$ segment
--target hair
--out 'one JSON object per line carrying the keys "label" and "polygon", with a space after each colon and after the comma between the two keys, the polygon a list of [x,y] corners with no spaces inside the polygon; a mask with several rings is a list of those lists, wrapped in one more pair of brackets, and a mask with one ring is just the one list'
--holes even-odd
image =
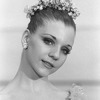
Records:
{"label": "hair", "polygon": [[55,20],[62,21],[65,25],[70,26],[72,26],[76,32],[76,26],[71,16],[69,16],[67,11],[63,10],[65,11],[61,10],[59,10],[52,8],[48,7],[42,10],[37,10],[34,15],[31,15],[30,21],[28,25],[27,29],[29,29],[30,33],[34,33],[37,29],[39,27],[44,25],[44,21],[47,20]]}

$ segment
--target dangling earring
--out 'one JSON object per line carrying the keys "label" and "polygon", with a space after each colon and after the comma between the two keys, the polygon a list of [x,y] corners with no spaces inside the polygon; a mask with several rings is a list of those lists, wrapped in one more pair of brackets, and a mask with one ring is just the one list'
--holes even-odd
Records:
{"label": "dangling earring", "polygon": [[29,44],[25,43],[24,42],[23,47],[25,50],[28,49],[28,45]]}

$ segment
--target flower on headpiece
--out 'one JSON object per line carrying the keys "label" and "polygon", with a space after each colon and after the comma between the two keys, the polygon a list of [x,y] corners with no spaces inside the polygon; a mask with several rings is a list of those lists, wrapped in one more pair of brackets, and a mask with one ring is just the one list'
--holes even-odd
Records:
{"label": "flower on headpiece", "polygon": [[67,8],[63,7],[62,10],[65,10]]}
{"label": "flower on headpiece", "polygon": [[72,12],[67,13],[70,15],[68,16],[72,16]]}
{"label": "flower on headpiece", "polygon": [[34,15],[37,10],[42,10],[47,7],[48,7],[60,10],[64,10],[68,11],[69,17],[70,15],[73,19],[77,19],[75,18],[78,17],[80,13],[76,10],[78,9],[71,7],[73,6],[70,0],[40,0],[38,4],[33,6],[29,8],[27,8],[29,7],[25,8],[24,12],[25,11],[26,14],[27,12],[27,17],[31,18],[31,15]]}
{"label": "flower on headpiece", "polygon": [[42,4],[39,8],[41,11],[43,8]]}

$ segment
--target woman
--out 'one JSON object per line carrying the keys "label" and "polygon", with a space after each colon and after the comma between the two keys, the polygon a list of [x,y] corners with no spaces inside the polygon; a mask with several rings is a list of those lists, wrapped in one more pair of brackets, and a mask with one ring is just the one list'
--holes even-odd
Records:
{"label": "woman", "polygon": [[[56,71],[63,65],[66,60],[67,56],[70,52],[72,48],[74,41],[76,30],[76,26],[73,20],[73,19],[77,17],[78,15],[77,11],[73,9],[70,2],[68,1],[56,1],[58,0],[50,1],[43,1],[41,0],[37,5],[33,6],[29,9],[27,11],[27,15],[30,19],[30,22],[22,37],[22,41],[23,49],[20,67],[15,78],[11,81],[9,85],[0,92],[0,100],[83,100],[81,89],[81,88],[77,86],[70,91],[66,91],[64,90],[58,89],[49,82],[48,77],[48,76]],[[78,90],[78,92],[75,91]]]}

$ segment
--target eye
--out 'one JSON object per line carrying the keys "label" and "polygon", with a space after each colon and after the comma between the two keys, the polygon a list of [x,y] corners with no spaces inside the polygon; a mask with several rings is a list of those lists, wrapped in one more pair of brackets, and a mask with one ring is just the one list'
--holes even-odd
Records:
{"label": "eye", "polygon": [[70,50],[67,48],[63,48],[62,51],[64,55],[70,54]]}
{"label": "eye", "polygon": [[43,38],[44,43],[48,45],[54,45],[55,43],[52,39],[48,38]]}

